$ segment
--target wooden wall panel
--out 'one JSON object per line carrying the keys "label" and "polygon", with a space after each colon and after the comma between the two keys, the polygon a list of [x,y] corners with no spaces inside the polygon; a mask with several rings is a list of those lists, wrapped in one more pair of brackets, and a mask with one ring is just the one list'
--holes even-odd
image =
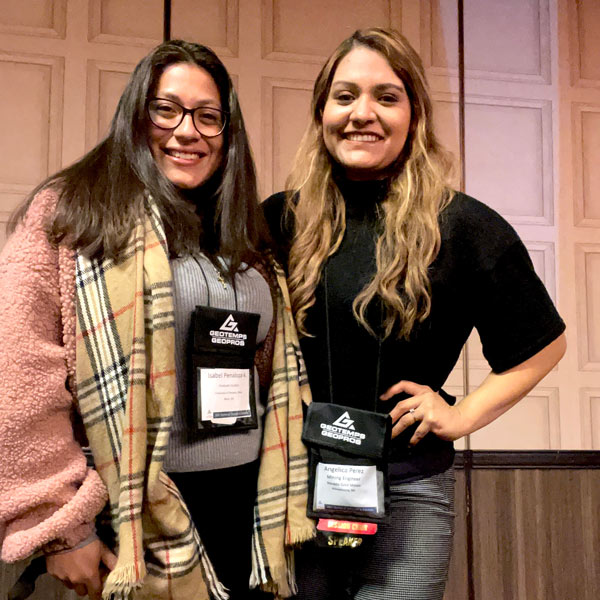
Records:
{"label": "wooden wall panel", "polygon": [[46,176],[58,169],[61,164],[61,153],[62,113],[59,107],[62,103],[64,62],[62,57],[19,54],[0,54],[0,80],[4,83],[0,87],[0,109],[5,116],[2,138],[3,154],[0,163],[0,195],[3,199],[2,210],[9,211],[16,207],[21,198]]}
{"label": "wooden wall panel", "polygon": [[578,310],[578,327],[579,361],[580,369],[587,370],[600,371],[600,245],[592,244],[576,244],[576,278],[580,285],[580,292],[577,296]]}
{"label": "wooden wall panel", "polygon": [[239,43],[239,7],[238,0],[202,0],[202,10],[197,10],[198,6],[197,0],[172,0],[171,25],[171,38],[178,38],[197,42],[210,47],[222,57],[234,57],[238,55]]}
{"label": "wooden wall panel", "polygon": [[573,84],[580,86],[600,86],[600,39],[597,34],[597,25],[600,21],[600,4],[595,0],[577,0],[577,2],[568,2],[567,8],[569,12],[570,38],[570,47],[572,58],[570,64]]}
{"label": "wooden wall panel", "polygon": [[600,171],[597,166],[600,162],[600,105],[593,105],[574,103],[573,108],[573,183],[575,195],[575,225],[580,226],[600,227],[600,203],[598,199],[600,195]]}
{"label": "wooden wall panel", "polygon": [[120,0],[89,0],[89,40],[100,43],[153,46],[161,42],[163,33],[163,0],[128,0],[124,2]]}
{"label": "wooden wall panel", "polygon": [[[557,257],[559,272],[558,290],[568,328],[569,350],[565,359],[564,404],[562,408],[563,438],[567,435],[572,439],[579,433],[582,448],[597,448],[597,436],[591,428],[591,409],[589,393],[598,387],[600,367],[600,285],[596,282],[600,274],[600,210],[598,202],[600,187],[598,168],[600,157],[600,46],[597,33],[600,29],[600,4],[595,0],[557,0],[560,96],[558,105],[559,113],[560,157],[556,175],[561,184],[560,244]],[[574,407],[582,410],[573,410],[572,398],[582,400]]]}
{"label": "wooden wall panel", "polygon": [[493,0],[466,0],[464,9],[465,43],[465,66],[468,76],[473,76],[516,81],[525,81],[535,83],[548,83],[550,75],[550,25],[548,0],[504,0],[500,2]]}
{"label": "wooden wall panel", "polygon": [[456,74],[458,66],[458,26],[457,5],[453,2],[445,2],[441,0],[432,0],[425,4],[422,14],[422,22],[421,29],[424,40],[421,52],[422,59],[427,66],[432,68],[432,72],[442,75]]}
{"label": "wooden wall panel", "polygon": [[590,405],[590,429],[592,434],[591,441],[591,449],[600,449],[600,390],[598,390],[589,396]]}
{"label": "wooden wall panel", "polygon": [[21,0],[4,2],[0,11],[0,32],[13,34],[64,39],[66,31],[66,10],[67,0]]}
{"label": "wooden wall panel", "polygon": [[600,516],[597,508],[600,504],[600,470],[579,471],[573,470],[490,470],[473,470],[474,558],[475,562],[474,579],[477,600],[529,600],[533,599],[556,600],[595,600],[600,582]]}
{"label": "wooden wall panel", "polygon": [[512,223],[549,225],[553,223],[552,133],[551,106],[544,101],[524,100],[505,98],[475,98],[470,96],[465,109],[467,192],[491,206]]}
{"label": "wooden wall panel", "polygon": [[[600,470],[582,472],[580,476],[579,497],[573,500],[580,503],[584,526],[582,531],[581,558],[580,564],[587,595],[591,600],[600,588],[600,502]],[[600,418],[596,423],[596,449],[600,449]],[[596,404],[598,411],[596,415],[600,417],[600,404]],[[596,396],[596,400],[600,400],[600,396]]]}
{"label": "wooden wall panel", "polygon": [[312,92],[312,82],[308,81],[265,78],[263,82],[263,97],[264,101],[263,124],[263,144],[264,184],[267,189],[267,193],[285,189],[285,181],[291,167],[295,154],[309,117]]}
{"label": "wooden wall panel", "polygon": [[262,0],[263,36],[263,57],[270,59],[322,64],[336,45],[359,28],[369,26],[396,27],[400,28],[400,3],[389,0],[372,0],[368,3],[361,0],[332,0],[316,3],[311,0]]}
{"label": "wooden wall panel", "polygon": [[436,135],[443,146],[452,153],[455,166],[452,180],[452,184],[456,190],[460,188],[460,171],[459,167],[460,161],[459,128],[458,103],[457,96],[450,94],[442,94],[438,93],[433,95],[434,113],[434,124]]}
{"label": "wooden wall panel", "polygon": [[[551,74],[550,53],[551,40],[549,0],[510,0],[499,2],[492,0],[464,0],[465,53],[465,74],[467,78],[486,79],[533,83],[549,83]],[[443,0],[430,0],[423,3],[421,30],[424,41],[422,56],[425,63],[435,75],[449,76],[458,74],[458,46],[456,42],[458,35],[458,16],[456,3]]]}
{"label": "wooden wall panel", "polygon": [[596,449],[600,450],[600,388],[585,388],[580,391],[580,404],[582,428],[582,437],[584,444],[584,448],[591,450]]}
{"label": "wooden wall panel", "polygon": [[476,567],[473,574],[475,583],[476,597],[480,600],[492,600],[492,591],[494,600],[515,600],[516,585],[507,586],[505,582],[505,574],[512,579],[516,579],[518,564],[518,554],[517,537],[514,533],[516,528],[515,482],[511,472],[501,473],[482,471],[473,474],[473,504],[474,552]]}
{"label": "wooden wall panel", "polygon": [[[593,558],[600,556],[599,549],[600,522],[597,509],[600,501],[600,471],[578,471],[539,471],[538,493],[527,497],[527,506],[533,514],[524,524],[523,536],[526,542],[522,559],[533,556],[537,568],[527,560],[528,566],[536,571],[538,579],[545,584],[541,594],[525,596],[553,599],[572,598],[591,600],[595,597],[598,587],[600,572],[598,561]],[[595,554],[588,556],[588,550],[595,550]],[[545,523],[546,527],[539,527],[538,523]],[[520,475],[526,479],[526,472]]]}
{"label": "wooden wall panel", "polygon": [[481,449],[498,450],[506,449],[508,438],[512,449],[529,450],[560,448],[560,422],[558,389],[538,386],[513,408],[486,427],[471,435],[471,443],[473,448]]}
{"label": "wooden wall panel", "polygon": [[582,203],[583,220],[591,219],[596,226],[600,226],[600,203],[598,200],[600,197],[600,170],[597,168],[600,163],[600,106],[596,111],[585,111],[581,114],[582,137],[583,186]]}
{"label": "wooden wall panel", "polygon": [[86,148],[90,149],[106,136],[119,99],[135,66],[134,64],[108,62],[89,60],[88,65],[86,99]]}

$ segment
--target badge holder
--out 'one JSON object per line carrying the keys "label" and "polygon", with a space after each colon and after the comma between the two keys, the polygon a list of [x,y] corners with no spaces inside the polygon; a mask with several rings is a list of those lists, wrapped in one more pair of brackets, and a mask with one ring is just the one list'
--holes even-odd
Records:
{"label": "badge holder", "polygon": [[351,408],[335,404],[315,402],[309,405],[302,434],[302,438],[309,451],[309,491],[307,515],[319,520],[317,526],[317,543],[321,545],[354,548],[362,545],[365,537],[373,535],[377,529],[377,524],[387,522],[389,513],[388,455],[391,436],[391,419],[389,415]]}
{"label": "badge holder", "polygon": [[254,362],[256,346],[256,336],[260,314],[215,308],[208,306],[197,306],[192,316],[188,356],[190,369],[189,386],[191,421],[199,432],[224,433],[258,428],[255,387]]}
{"label": "badge holder", "polygon": [[[303,429],[302,438],[308,448],[309,458],[309,492],[307,516],[318,519],[316,542],[319,546],[343,548],[359,548],[376,533],[378,524],[387,522],[389,515],[388,455],[391,441],[391,417],[386,414],[352,408],[334,403],[331,350],[328,279],[328,264],[323,270],[327,354],[329,375],[329,403],[313,402],[308,408]],[[381,358],[382,338],[379,337],[374,390],[373,407],[377,407]]]}

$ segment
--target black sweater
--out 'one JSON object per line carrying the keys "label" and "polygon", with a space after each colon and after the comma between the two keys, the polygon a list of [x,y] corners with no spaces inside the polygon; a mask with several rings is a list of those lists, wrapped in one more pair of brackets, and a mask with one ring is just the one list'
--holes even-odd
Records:
{"label": "black sweater", "polygon": [[[380,182],[342,182],[341,187],[346,204],[346,231],[340,248],[328,261],[316,291],[316,303],[308,312],[306,326],[313,337],[305,337],[301,341],[314,400],[388,412],[396,405],[393,399],[381,403],[377,397],[397,381],[408,380],[440,390],[457,361],[462,348],[474,326],[478,330],[486,357],[493,371],[502,372],[528,359],[561,334],[565,326],[535,272],[527,251],[514,230],[502,217],[485,205],[463,194],[457,194],[440,216],[441,249],[429,270],[432,293],[431,314],[423,323],[416,325],[408,341],[399,339],[393,334],[382,342],[378,376],[379,342],[358,323],[352,312],[352,301],[373,276],[375,269],[375,243],[379,228],[379,205],[385,196],[386,185]],[[390,471],[391,482],[425,477],[445,470],[453,463],[453,444],[430,434],[413,448],[407,446],[415,426],[393,440]],[[280,192],[264,202],[265,213],[285,266],[294,226],[283,214],[284,194]],[[369,310],[369,322],[375,327],[381,318],[375,300]],[[327,341],[327,305],[329,314],[329,347]],[[329,375],[329,359],[331,363],[331,383]],[[453,398],[442,393],[448,402]]]}

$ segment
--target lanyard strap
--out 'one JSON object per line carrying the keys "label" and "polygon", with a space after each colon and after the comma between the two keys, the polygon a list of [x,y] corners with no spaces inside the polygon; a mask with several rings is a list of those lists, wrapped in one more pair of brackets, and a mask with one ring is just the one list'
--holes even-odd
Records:
{"label": "lanyard strap", "polygon": [[[333,371],[331,353],[331,331],[330,326],[329,303],[328,278],[328,264],[326,264],[323,273],[323,280],[325,296],[325,313],[326,339],[328,366],[329,394],[330,403],[334,403],[333,394]],[[382,348],[382,340],[381,336],[377,336],[378,345],[377,352],[377,359],[375,371],[375,385],[373,403],[373,411],[377,413],[378,393],[380,381],[381,354]]]}
{"label": "lanyard strap", "polygon": [[[199,267],[205,282],[207,293],[207,306],[211,306],[210,288],[207,276],[205,271],[201,263],[195,255],[192,255],[192,257],[195,261]],[[226,290],[226,286],[221,273],[213,263],[205,255],[201,255],[208,260],[220,279],[223,285]],[[235,310],[238,311],[238,300],[236,287],[235,280],[232,284],[234,294]]]}

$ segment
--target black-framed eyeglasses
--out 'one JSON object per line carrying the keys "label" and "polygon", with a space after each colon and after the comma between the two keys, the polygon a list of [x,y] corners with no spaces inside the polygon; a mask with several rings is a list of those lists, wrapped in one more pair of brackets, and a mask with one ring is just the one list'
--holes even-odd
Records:
{"label": "black-framed eyeglasses", "polygon": [[225,128],[227,122],[228,112],[211,107],[201,106],[193,109],[189,109],[172,100],[157,98],[153,98],[148,101],[147,106],[148,115],[152,123],[156,126],[162,129],[169,130],[179,127],[186,115],[190,113],[194,125],[199,134],[205,137],[215,137],[221,134]]}

